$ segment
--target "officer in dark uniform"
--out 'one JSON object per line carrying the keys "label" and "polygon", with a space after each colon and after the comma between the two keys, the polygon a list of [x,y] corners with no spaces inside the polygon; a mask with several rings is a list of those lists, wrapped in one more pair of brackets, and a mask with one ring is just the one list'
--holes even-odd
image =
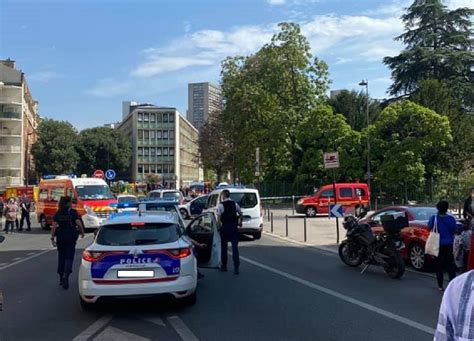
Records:
{"label": "officer in dark uniform", "polygon": [[58,265],[57,272],[60,277],[60,284],[64,289],[68,289],[69,285],[69,275],[71,275],[76,243],[80,232],[82,238],[84,238],[84,228],[79,215],[76,210],[71,208],[71,197],[61,197],[59,203],[57,212],[54,217],[54,223],[52,227],[51,238],[53,246],[57,246],[58,254]]}
{"label": "officer in dark uniform", "polygon": [[222,190],[222,200],[217,209],[217,214],[219,219],[221,239],[221,271],[227,271],[227,252],[228,242],[231,242],[232,246],[232,252],[234,267],[234,273],[239,275],[239,269],[240,263],[239,256],[238,243],[239,239],[238,228],[242,226],[242,211],[237,203],[230,199],[230,194],[229,190]]}

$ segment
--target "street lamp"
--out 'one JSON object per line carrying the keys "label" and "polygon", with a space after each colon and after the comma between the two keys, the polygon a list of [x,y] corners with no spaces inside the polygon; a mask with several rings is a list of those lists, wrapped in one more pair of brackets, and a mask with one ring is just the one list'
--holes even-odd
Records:
{"label": "street lamp", "polygon": [[[372,196],[371,186],[371,182],[370,161],[370,141],[369,132],[367,132],[367,174],[368,182],[367,182],[370,195]],[[368,79],[366,80],[362,80],[359,84],[359,86],[365,86],[366,90],[366,115],[367,127],[368,129],[370,123],[369,116],[369,96],[368,83]],[[371,208],[371,200],[369,200],[369,211]]]}

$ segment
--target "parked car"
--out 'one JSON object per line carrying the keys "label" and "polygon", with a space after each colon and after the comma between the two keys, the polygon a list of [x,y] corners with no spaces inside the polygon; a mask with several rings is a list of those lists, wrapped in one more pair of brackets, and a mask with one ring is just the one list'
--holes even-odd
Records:
{"label": "parked car", "polygon": [[210,193],[205,208],[203,212],[216,212],[219,204],[222,200],[221,194],[224,189],[228,189],[230,193],[230,198],[236,202],[241,208],[243,215],[243,226],[239,229],[239,233],[242,234],[252,235],[256,239],[260,239],[263,228],[263,219],[260,199],[258,190],[239,187],[227,187],[225,188],[217,189]]}
{"label": "parked car", "polygon": [[129,194],[122,194],[117,196],[117,202],[119,203],[123,203],[127,202],[131,203],[135,203],[139,201],[137,197],[135,195]]}
{"label": "parked car", "polygon": [[184,219],[187,219],[193,216],[195,216],[201,214],[206,204],[209,195],[202,195],[200,196],[195,198],[185,204],[179,206],[179,209]]}
{"label": "parked car", "polygon": [[436,207],[428,206],[392,206],[374,212],[368,215],[365,219],[361,220],[361,223],[366,223],[370,225],[374,233],[380,233],[383,229],[381,222],[381,217],[388,214],[406,214],[410,225],[406,228],[402,229],[401,233],[405,246],[400,251],[403,258],[409,261],[410,265],[417,270],[421,270],[433,262],[433,257],[425,255],[425,244],[429,235],[428,222],[431,216],[437,213]]}
{"label": "parked car", "polygon": [[184,204],[184,197],[182,193],[178,190],[171,190],[157,189],[159,190],[154,190],[149,192],[146,197],[146,200],[154,200],[162,198],[167,198],[171,199],[173,198],[178,201],[179,201],[180,204]]}
{"label": "parked car", "polygon": [[[335,203],[334,196],[334,187],[332,184],[323,186],[313,195],[301,198],[297,203],[296,208],[296,212],[305,214],[309,217],[314,217],[318,214],[328,214],[328,210],[330,205]],[[336,183],[336,195],[337,203],[346,206],[353,207],[357,204],[368,205],[370,199],[370,195],[367,184],[363,183]]]}

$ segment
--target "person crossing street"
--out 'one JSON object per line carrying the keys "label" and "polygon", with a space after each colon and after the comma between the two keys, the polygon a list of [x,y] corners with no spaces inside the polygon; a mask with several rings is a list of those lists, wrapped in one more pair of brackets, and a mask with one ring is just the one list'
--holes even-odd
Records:
{"label": "person crossing street", "polygon": [[222,200],[217,209],[217,213],[220,227],[221,241],[221,271],[226,272],[227,270],[227,253],[228,243],[231,242],[234,267],[234,273],[239,275],[240,269],[240,263],[238,245],[239,237],[238,228],[242,226],[242,213],[241,209],[237,203],[230,199],[230,194],[229,190],[222,190]]}

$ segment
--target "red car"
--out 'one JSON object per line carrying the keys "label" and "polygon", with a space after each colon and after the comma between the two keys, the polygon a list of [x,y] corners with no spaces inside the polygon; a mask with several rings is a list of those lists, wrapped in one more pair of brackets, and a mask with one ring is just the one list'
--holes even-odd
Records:
{"label": "red car", "polygon": [[381,222],[381,216],[388,214],[402,213],[405,212],[408,218],[409,223],[409,227],[402,229],[401,234],[406,247],[400,250],[402,257],[406,260],[408,260],[412,267],[418,270],[422,270],[426,264],[433,262],[433,257],[425,255],[425,243],[429,235],[428,222],[431,216],[437,213],[436,207],[422,206],[392,206],[377,211],[369,215],[360,222],[370,224],[375,235],[383,230]]}

